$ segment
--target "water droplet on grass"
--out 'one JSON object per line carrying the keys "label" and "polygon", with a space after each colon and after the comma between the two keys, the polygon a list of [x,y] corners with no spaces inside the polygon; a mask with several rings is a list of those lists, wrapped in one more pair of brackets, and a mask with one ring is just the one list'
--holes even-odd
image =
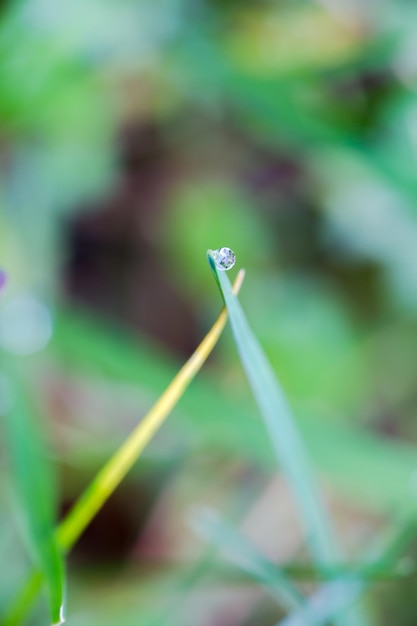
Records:
{"label": "water droplet on grass", "polygon": [[212,255],[216,265],[217,269],[222,270],[230,270],[234,265],[236,261],[236,256],[234,252],[229,248],[225,247],[221,247],[213,251]]}

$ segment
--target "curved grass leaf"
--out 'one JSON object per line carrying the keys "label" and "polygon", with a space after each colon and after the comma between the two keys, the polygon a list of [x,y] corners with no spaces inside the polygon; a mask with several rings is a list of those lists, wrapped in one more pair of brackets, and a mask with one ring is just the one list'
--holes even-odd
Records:
{"label": "curved grass leaf", "polygon": [[25,516],[27,534],[48,590],[51,619],[53,624],[61,624],[64,620],[65,569],[63,557],[55,537],[55,501],[52,471],[46,460],[45,448],[40,430],[33,417],[30,402],[23,384],[18,373],[13,370],[13,377],[15,384],[15,396],[10,410],[6,417],[6,432],[16,486]]}
{"label": "curved grass leaf", "polygon": [[267,429],[270,441],[278,461],[289,481],[293,490],[311,551],[317,566],[332,564],[338,560],[338,554],[330,525],[314,475],[293,417],[280,385],[265,355],[250,328],[237,298],[233,295],[228,277],[225,272],[217,270],[214,260],[209,250],[208,258],[218,283],[226,306],[229,312],[230,323],[240,358]]}
{"label": "curved grass leaf", "polygon": [[[194,377],[199,371],[215,345],[225,325],[227,318],[227,312],[223,310],[215,324],[190,358],[180,370],[166,390],[162,394],[155,404],[109,461],[104,466],[78,501],[67,517],[60,525],[57,531],[57,535],[60,546],[65,550],[69,550],[98,511],[117,487],[161,426]],[[242,271],[238,276],[234,288],[239,291],[244,275]]]}
{"label": "curved grass leaf", "polygon": [[[210,249],[207,256],[229,314],[229,318],[237,349],[248,380],[266,426],[270,441],[278,461],[291,486],[297,504],[309,547],[316,566],[319,571],[326,565],[333,565],[340,560],[339,552],[328,516],[312,469],[294,419],[280,385],[263,351],[251,330],[238,300],[233,294],[229,280],[224,271],[218,271]],[[339,618],[339,623],[359,624],[362,618],[358,615],[351,620],[349,616]]]}
{"label": "curved grass leaf", "polygon": [[[297,420],[315,464],[339,493],[362,503],[365,508],[381,513],[397,509],[406,501],[417,511],[416,499],[410,500],[410,486],[417,464],[417,448],[408,443],[391,440],[351,424],[325,420],[319,415],[306,414],[297,409]],[[168,363],[167,355],[159,356],[143,342],[133,342],[130,336],[119,333],[115,336],[105,327],[101,327],[97,320],[89,320],[73,312],[66,311],[58,314],[56,331],[49,352],[59,367],[65,367],[79,374],[100,376],[111,384],[115,379],[135,383],[139,380],[147,395],[157,397],[161,386],[175,374],[175,363]],[[177,423],[185,434],[190,432],[203,445],[211,445],[231,453],[248,458],[270,469],[275,460],[266,448],[268,441],[261,425],[255,421],[248,405],[225,390],[221,393],[216,385],[200,378],[189,390],[182,400],[182,410]],[[239,429],[234,428],[234,422],[239,418]],[[223,418],[224,414],[231,416],[227,423]],[[200,420],[193,419],[198,409]]]}
{"label": "curved grass leaf", "polygon": [[[203,340],[150,410],[143,418],[124,443],[108,461],[76,503],[68,515],[58,527],[54,535],[59,546],[64,552],[68,552],[93,518],[120,483],[161,426],[202,366],[216,344],[225,326],[227,319],[227,311],[223,309],[218,318]],[[39,590],[42,580],[38,572],[34,572],[12,605],[3,622],[3,626],[16,626],[29,609]],[[233,288],[237,294],[245,277],[242,269],[236,279]]]}

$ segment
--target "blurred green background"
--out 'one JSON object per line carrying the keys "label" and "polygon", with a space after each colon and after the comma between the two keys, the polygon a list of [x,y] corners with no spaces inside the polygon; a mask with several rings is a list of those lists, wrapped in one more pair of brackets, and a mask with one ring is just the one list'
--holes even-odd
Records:
{"label": "blurred green background", "polygon": [[[240,1],[236,0],[8,0],[0,5],[0,266],[8,278],[0,294],[0,413],[3,423],[17,392],[9,362],[18,363],[33,410],[46,436],[60,517],[156,399],[214,321],[222,302],[205,258],[205,249],[230,246],[247,273],[240,300],[285,389],[313,459],[348,559],[356,563],[371,539],[404,514],[417,512],[417,4],[403,0]],[[234,522],[266,556],[281,564],[304,561],[304,542],[289,491],[279,475],[228,330],[210,360],[150,447],[77,544],[68,562],[68,625],[273,626],[283,613],[257,585],[222,570],[223,560],[194,535],[187,518],[196,507],[210,505]],[[0,444],[0,611],[5,608],[32,565],[3,429]],[[413,566],[415,547],[411,538],[404,553],[407,575],[368,585],[364,603],[372,625],[415,626],[417,581]],[[45,602],[38,604],[31,624],[45,624]]]}

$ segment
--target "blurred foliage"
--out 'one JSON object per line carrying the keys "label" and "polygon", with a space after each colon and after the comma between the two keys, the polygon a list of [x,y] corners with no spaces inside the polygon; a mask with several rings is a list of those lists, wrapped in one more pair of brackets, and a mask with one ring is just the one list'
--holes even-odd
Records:
{"label": "blurred foliage", "polygon": [[[355,561],[371,538],[387,528],[402,530],[403,515],[416,515],[417,430],[416,426],[417,270],[417,8],[404,0],[382,0],[377,4],[350,0],[237,2],[233,0],[71,0],[8,0],[0,8],[0,268],[8,278],[0,293],[0,416],[10,415],[19,383],[9,365],[16,358],[33,397],[31,421],[41,412],[48,430],[49,454],[59,487],[61,516],[157,397],[215,318],[220,302],[205,259],[206,248],[231,246],[248,275],[240,298],[254,331],[282,381],[321,479],[344,547]],[[222,510],[265,555],[281,566],[305,558],[303,539],[285,486],[276,491],[272,454],[229,336],[224,337],[210,362],[121,490],[105,506],[69,560],[68,622],[75,625],[113,623],[179,624],[196,626],[274,624],[283,614],[251,580],[208,581],[205,571],[212,571],[217,558],[204,559],[205,550],[185,524],[189,509],[204,503]],[[14,494],[11,457],[2,432],[0,453],[0,612],[4,610],[30,566],[23,532],[25,509]],[[372,585],[365,596],[372,625],[413,624],[416,580],[412,574],[405,584],[392,581]],[[10,318],[24,295],[41,305]],[[53,329],[50,343],[39,323],[49,314]],[[40,603],[32,624],[42,624],[46,603]],[[415,551],[410,540],[403,553],[413,560]],[[13,344],[21,353],[9,355]]]}

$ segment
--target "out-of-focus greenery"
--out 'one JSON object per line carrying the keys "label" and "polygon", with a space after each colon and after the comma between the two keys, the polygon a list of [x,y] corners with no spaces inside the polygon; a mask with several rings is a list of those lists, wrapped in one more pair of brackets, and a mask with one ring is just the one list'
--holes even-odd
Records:
{"label": "out-of-focus greenery", "polygon": [[[257,337],[282,382],[318,474],[347,559],[357,566],[372,541],[388,532],[397,538],[417,512],[416,362],[417,344],[417,7],[404,0],[365,3],[354,0],[293,1],[87,0],[8,0],[0,8],[0,268],[8,280],[0,289],[0,615],[4,612],[33,565],[31,545],[25,530],[29,505],[19,498],[3,425],[15,406],[18,385],[9,362],[17,359],[33,414],[48,435],[49,462],[59,486],[61,517],[158,396],[214,319],[221,302],[206,263],[205,249],[229,245],[248,274],[240,299]],[[86,532],[68,562],[68,624],[273,625],[284,615],[255,581],[219,572],[220,560],[197,539],[186,521],[196,505],[215,507],[280,568],[306,562],[304,541],[289,493],[275,467],[271,447],[249,392],[229,333],[135,469]],[[401,545],[405,561],[392,563],[393,576],[366,585],[364,608],[371,625],[414,625],[415,586],[413,533]],[[31,624],[45,624],[45,600],[36,607]]]}

